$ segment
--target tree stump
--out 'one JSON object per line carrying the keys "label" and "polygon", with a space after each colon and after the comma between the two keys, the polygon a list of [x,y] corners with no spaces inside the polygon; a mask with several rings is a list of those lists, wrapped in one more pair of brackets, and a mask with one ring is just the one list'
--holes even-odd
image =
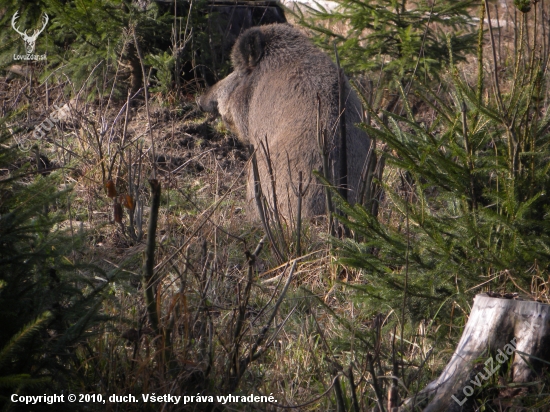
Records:
{"label": "tree stump", "polygon": [[468,401],[472,402],[474,392],[480,387],[504,365],[508,365],[512,357],[512,369],[511,374],[514,383],[526,383],[533,380],[550,359],[550,305],[531,301],[515,300],[511,294],[502,295],[494,294],[479,294],[474,299],[474,305],[460,341],[451,359],[438,379],[429,384],[415,396],[407,399],[399,410],[403,411],[421,410],[425,412],[456,411],[463,410]]}

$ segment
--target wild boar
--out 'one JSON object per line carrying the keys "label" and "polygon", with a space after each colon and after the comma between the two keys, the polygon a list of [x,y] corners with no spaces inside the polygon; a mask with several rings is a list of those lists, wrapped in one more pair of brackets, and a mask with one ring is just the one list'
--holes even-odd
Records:
{"label": "wild boar", "polygon": [[[333,182],[338,182],[340,166],[339,145],[339,71],[331,59],[298,30],[287,24],[273,24],[248,29],[239,36],[232,50],[231,58],[234,71],[224,79],[220,81],[197,100],[202,111],[219,114],[226,125],[242,140],[256,148],[261,188],[269,204],[273,208],[272,184],[266,157],[260,143],[267,141],[275,182],[275,189],[279,212],[285,217],[295,216],[297,200],[292,185],[297,188],[299,172],[303,173],[304,186],[311,178],[311,184],[303,199],[302,216],[310,218],[325,213],[325,197],[324,188],[312,174],[312,170],[321,170],[323,163],[318,141],[317,122],[319,109],[321,127],[326,130],[331,168],[329,172]],[[344,79],[345,120],[347,132],[347,196],[350,203],[356,201],[361,172],[365,164],[371,139],[355,125],[362,120],[362,107],[359,98],[351,88],[348,80]],[[252,168],[249,169],[247,195],[249,204],[254,205],[254,189]]]}

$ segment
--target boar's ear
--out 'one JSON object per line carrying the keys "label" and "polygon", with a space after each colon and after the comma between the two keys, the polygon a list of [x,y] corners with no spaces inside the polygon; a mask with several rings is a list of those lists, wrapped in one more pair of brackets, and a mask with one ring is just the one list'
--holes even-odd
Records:
{"label": "boar's ear", "polygon": [[247,31],[239,38],[237,47],[234,51],[234,59],[235,65],[251,70],[257,65],[263,56],[265,47],[264,37],[261,30],[256,28]]}

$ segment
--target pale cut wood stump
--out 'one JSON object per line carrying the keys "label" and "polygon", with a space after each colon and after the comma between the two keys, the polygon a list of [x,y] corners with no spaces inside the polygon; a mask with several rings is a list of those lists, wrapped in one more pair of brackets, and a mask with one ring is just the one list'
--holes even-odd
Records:
{"label": "pale cut wood stump", "polygon": [[545,363],[537,359],[548,362],[550,358],[550,305],[529,301],[491,297],[485,294],[480,294],[474,297],[474,304],[460,341],[451,359],[437,380],[430,383],[414,397],[407,399],[399,411],[448,412],[461,410],[460,401],[466,403],[471,397],[465,396],[486,382],[484,378],[497,374],[501,365],[508,364],[509,357],[513,358],[512,373],[514,383],[525,383],[532,380]]}

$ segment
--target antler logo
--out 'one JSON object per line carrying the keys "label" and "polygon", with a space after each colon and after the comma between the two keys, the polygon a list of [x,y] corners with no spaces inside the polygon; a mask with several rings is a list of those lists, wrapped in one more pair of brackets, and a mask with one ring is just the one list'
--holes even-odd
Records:
{"label": "antler logo", "polygon": [[49,20],[48,16],[45,12],[42,19],[43,25],[41,29],[35,29],[33,35],[29,36],[26,29],[23,33],[16,27],[15,23],[19,16],[18,17],[18,11],[12,16],[12,26],[15,31],[21,36],[25,44],[26,52],[31,55],[34,51],[37,37],[45,28]]}

